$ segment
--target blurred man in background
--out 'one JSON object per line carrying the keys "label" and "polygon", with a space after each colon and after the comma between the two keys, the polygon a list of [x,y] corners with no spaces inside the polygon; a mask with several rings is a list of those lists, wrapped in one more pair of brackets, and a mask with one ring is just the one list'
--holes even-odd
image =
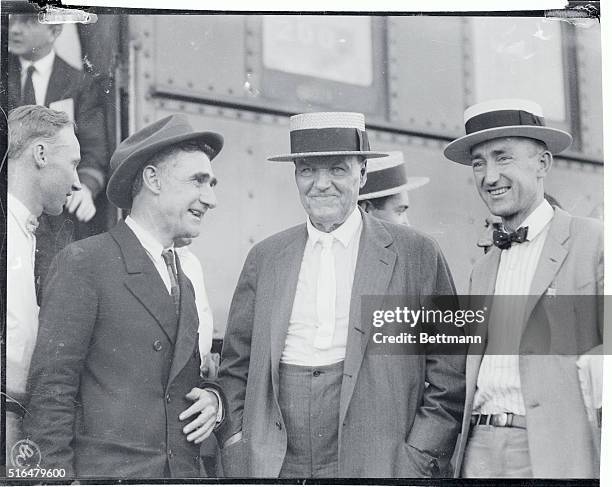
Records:
{"label": "blurred man in background", "polygon": [[399,224],[410,225],[408,210],[410,206],[409,192],[428,183],[430,178],[424,177],[407,177],[404,158],[402,151],[392,151],[387,158],[368,160],[367,180],[365,185],[360,189],[359,198],[359,206],[367,213],[384,220]]}

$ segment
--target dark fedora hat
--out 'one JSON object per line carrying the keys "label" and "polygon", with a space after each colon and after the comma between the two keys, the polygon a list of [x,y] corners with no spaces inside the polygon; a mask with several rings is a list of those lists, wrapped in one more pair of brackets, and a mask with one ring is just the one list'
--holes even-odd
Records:
{"label": "dark fedora hat", "polygon": [[171,115],[146,126],[120,143],[111,158],[110,165],[111,175],[109,179],[106,192],[108,198],[115,206],[125,209],[131,208],[132,202],[131,190],[134,178],[140,169],[158,152],[170,146],[186,142],[193,142],[200,145],[211,161],[219,153],[223,146],[223,138],[220,134],[207,131],[195,132],[185,115]]}
{"label": "dark fedora hat", "polygon": [[568,148],[572,142],[572,138],[570,134],[562,130],[546,126],[542,109],[538,104],[529,100],[511,99],[500,99],[482,102],[467,108],[464,113],[466,135],[451,142],[444,150],[444,155],[450,160],[467,165],[471,165],[471,148],[480,143],[497,138],[506,137],[521,137],[534,139],[545,143],[552,154],[557,154]]}

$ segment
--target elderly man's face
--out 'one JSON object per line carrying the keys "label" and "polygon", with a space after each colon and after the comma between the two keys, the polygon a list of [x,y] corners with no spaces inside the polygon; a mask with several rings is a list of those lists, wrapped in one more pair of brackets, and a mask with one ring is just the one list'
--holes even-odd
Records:
{"label": "elderly man's face", "polygon": [[481,197],[493,215],[501,216],[508,230],[513,230],[532,212],[543,199],[543,179],[550,168],[552,156],[537,143],[531,139],[520,137],[508,137],[490,140],[474,146],[471,151],[472,157],[472,165],[476,186]]}
{"label": "elderly man's face", "polygon": [[313,225],[321,231],[330,232],[341,225],[356,207],[359,190],[366,182],[366,160],[357,156],[324,156],[299,159],[295,160],[295,177],[302,204]]}
{"label": "elderly man's face", "polygon": [[201,230],[201,223],[205,213],[216,206],[217,202],[213,188],[216,184],[210,160],[206,154],[200,151],[192,152],[182,151],[160,165],[158,171],[160,184],[159,201],[159,213],[160,225],[164,228],[166,235],[174,241],[178,239],[189,239],[197,237]]}
{"label": "elderly man's face", "polygon": [[35,61],[48,53],[52,47],[60,31],[60,29],[50,25],[39,23],[36,15],[30,14],[12,14],[9,18],[9,51],[13,54],[29,60]]}
{"label": "elderly man's face", "polygon": [[80,146],[72,126],[67,126],[59,130],[54,140],[35,143],[34,150],[41,156],[40,179],[40,193],[43,211],[51,215],[58,215],[62,213],[64,205],[73,192],[82,189],[76,169],[80,161]]}

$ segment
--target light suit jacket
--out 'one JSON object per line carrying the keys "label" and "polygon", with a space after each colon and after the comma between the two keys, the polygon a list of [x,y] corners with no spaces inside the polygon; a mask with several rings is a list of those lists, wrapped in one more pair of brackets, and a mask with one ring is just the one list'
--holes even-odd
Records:
{"label": "light suit jacket", "polygon": [[[352,292],[349,329],[340,399],[339,432],[339,477],[427,477],[437,474],[436,463],[441,468],[446,466],[457,436],[464,399],[464,355],[445,355],[432,345],[427,354],[384,355],[372,352],[372,323],[362,321],[360,298],[365,295],[406,295],[422,297],[435,294],[454,295],[455,290],[448,267],[436,243],[416,230],[380,221],[363,213],[363,226]],[[232,301],[224,343],[219,381],[228,400],[226,423],[217,433],[221,445],[236,432],[242,431],[242,440],[224,447],[221,454],[225,476],[278,477],[287,449],[287,435],[279,404],[279,363],[285,340],[307,237],[306,224],[278,233],[255,246],[248,255]]]}
{"label": "light suit jacket", "polygon": [[[519,349],[519,364],[522,392],[525,404],[529,450],[533,474],[537,478],[593,478],[599,476],[599,431],[591,425],[587,419],[579,384],[576,363],[577,356],[589,352],[602,354],[603,332],[603,302],[597,296],[603,294],[603,227],[598,220],[575,217],[556,207],[554,215],[536,270],[527,303],[526,317]],[[466,368],[466,400],[462,428],[454,458],[454,474],[459,476],[468,435],[479,369],[486,344],[486,327],[482,334],[484,339],[482,345],[470,345]],[[470,281],[470,295],[493,295],[501,253],[498,247],[493,248],[475,264]]]}

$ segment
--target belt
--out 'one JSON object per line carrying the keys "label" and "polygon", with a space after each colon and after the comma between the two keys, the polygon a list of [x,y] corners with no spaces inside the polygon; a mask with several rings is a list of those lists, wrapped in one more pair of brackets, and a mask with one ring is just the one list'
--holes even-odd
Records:
{"label": "belt", "polygon": [[19,402],[11,400],[6,400],[5,405],[5,411],[13,413],[20,417],[24,417],[26,412],[26,410]]}
{"label": "belt", "polygon": [[474,414],[471,418],[471,425],[488,425],[498,427],[513,427],[526,429],[526,420],[525,416],[513,414],[514,413],[501,413],[497,414]]}

